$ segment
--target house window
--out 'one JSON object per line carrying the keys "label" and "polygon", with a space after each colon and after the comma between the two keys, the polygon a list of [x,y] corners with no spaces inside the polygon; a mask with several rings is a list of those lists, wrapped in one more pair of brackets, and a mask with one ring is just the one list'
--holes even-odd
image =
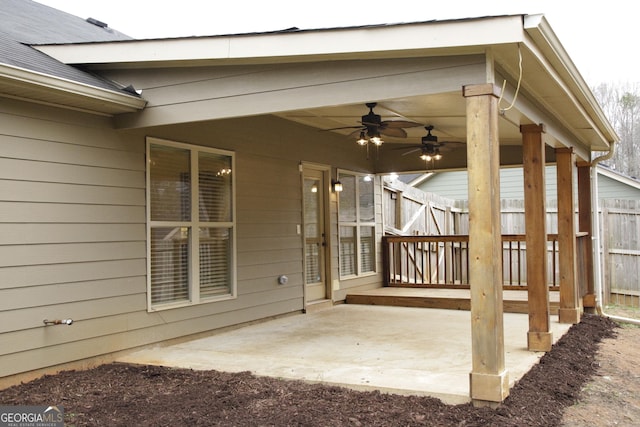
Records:
{"label": "house window", "polygon": [[147,174],[148,244],[148,298],[150,310],[202,303],[235,297],[234,239],[235,233],[234,210],[234,187],[233,183],[234,157],[232,153],[224,151],[149,138],[147,145],[148,168]]}
{"label": "house window", "polygon": [[343,191],[339,193],[339,243],[340,275],[344,277],[367,274],[375,272],[376,261],[375,242],[375,208],[373,179],[369,176],[339,171],[338,178],[343,185]]}

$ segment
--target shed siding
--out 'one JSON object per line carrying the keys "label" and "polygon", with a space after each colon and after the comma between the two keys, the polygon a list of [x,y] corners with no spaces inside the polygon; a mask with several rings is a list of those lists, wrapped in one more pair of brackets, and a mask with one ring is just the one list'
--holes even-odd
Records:
{"label": "shed siding", "polygon": [[[437,173],[429,179],[418,185],[421,190],[437,194],[446,198],[456,200],[468,200],[468,188],[467,171],[454,171],[452,172]],[[501,199],[523,199],[524,184],[522,168],[504,168],[500,170],[500,195]],[[557,187],[556,176],[556,169],[555,165],[550,165],[545,167],[545,187],[547,200],[555,200]]]}
{"label": "shed siding", "polygon": [[[437,173],[417,186],[422,190],[433,193],[455,200],[466,200],[468,196],[467,181],[467,171],[454,171],[450,172]],[[598,195],[600,199],[640,199],[640,190],[636,186],[628,185],[603,174],[598,173]],[[500,192],[501,199],[521,200],[523,196],[524,182],[521,168],[503,168],[500,172]],[[548,165],[545,169],[545,187],[547,201],[555,201],[557,197],[556,165]]]}
{"label": "shed siding", "polygon": [[451,200],[468,200],[468,190],[467,171],[451,171],[453,172],[436,173],[427,180],[418,185],[418,188],[426,192],[433,193]]}
{"label": "shed siding", "polygon": [[629,185],[626,185],[616,180],[602,174],[598,174],[598,195],[600,199],[627,199],[636,200],[640,199],[640,189]]}

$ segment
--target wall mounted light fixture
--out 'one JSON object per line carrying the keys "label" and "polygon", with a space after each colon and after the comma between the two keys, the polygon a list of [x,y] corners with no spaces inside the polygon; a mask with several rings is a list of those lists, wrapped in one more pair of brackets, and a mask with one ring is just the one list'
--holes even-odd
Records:
{"label": "wall mounted light fixture", "polygon": [[343,191],[343,187],[342,183],[338,180],[333,180],[332,183],[333,191],[337,193],[341,192]]}

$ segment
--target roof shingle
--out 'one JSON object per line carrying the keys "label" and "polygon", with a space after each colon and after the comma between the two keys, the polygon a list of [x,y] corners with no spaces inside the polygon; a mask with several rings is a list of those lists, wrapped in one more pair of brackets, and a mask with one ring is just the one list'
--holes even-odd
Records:
{"label": "roof shingle", "polygon": [[123,91],[120,86],[78,68],[64,64],[34,49],[30,45],[128,40],[132,38],[113,29],[93,24],[83,19],[59,10],[38,3],[30,0],[0,0],[0,63],[104,89],[115,91]]}

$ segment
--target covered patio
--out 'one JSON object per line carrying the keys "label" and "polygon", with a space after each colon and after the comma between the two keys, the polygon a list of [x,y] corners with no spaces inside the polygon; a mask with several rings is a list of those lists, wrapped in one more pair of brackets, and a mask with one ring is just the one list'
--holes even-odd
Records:
{"label": "covered patio", "polygon": [[[112,123],[119,136],[146,146],[147,190],[167,182],[179,188],[185,179],[172,168],[176,149],[188,152],[195,166],[201,152],[218,150],[229,160],[225,217],[216,222],[199,218],[198,190],[221,174],[213,168],[198,182],[191,173],[193,196],[188,205],[197,220],[147,221],[147,236],[154,227],[171,231],[156,241],[174,243],[171,259],[147,250],[147,271],[172,272],[187,244],[170,240],[191,231],[191,278],[206,274],[197,267],[214,263],[199,252],[200,229],[227,226],[229,276],[219,301],[200,299],[199,282],[186,283],[193,294],[176,292],[175,281],[167,280],[170,296],[156,300],[148,296],[143,326],[156,322],[131,343],[168,340],[275,316],[310,310],[314,304],[340,304],[353,291],[380,288],[385,284],[383,245],[382,174],[435,170],[468,169],[469,190],[468,271],[469,312],[343,305],[306,316],[290,316],[174,347],[145,351],[121,360],[176,365],[183,357],[188,367],[251,370],[258,374],[457,397],[481,405],[493,405],[507,398],[509,388],[571,324],[579,322],[584,306],[593,306],[593,281],[587,278],[586,292],[578,294],[576,232],[592,235],[591,160],[594,152],[609,151],[617,136],[543,15],[518,15],[449,21],[310,31],[294,29],[265,34],[139,41],[116,43],[39,46],[39,50],[67,64],[80,65],[113,81],[126,82],[148,102],[143,111],[117,115]],[[523,165],[525,178],[526,256],[528,315],[504,313],[499,169],[511,165]],[[558,219],[559,323],[550,313],[543,171],[546,163],[558,164]],[[168,205],[183,209],[180,203],[159,198],[147,208],[152,217]],[[146,296],[165,285],[165,275],[148,279]],[[448,146],[456,146],[434,164],[416,154],[439,155]],[[340,179],[351,182],[351,200],[337,189]]]}
{"label": "covered patio", "polygon": [[[156,365],[201,370],[211,369],[229,372],[250,371],[256,375],[337,385],[360,390],[377,390],[390,393],[436,397],[449,404],[470,402],[469,370],[472,358],[470,312],[455,310],[343,304],[304,315],[291,315],[217,333],[213,335],[173,344],[143,349],[120,357],[119,362]],[[532,352],[527,349],[528,316],[524,314],[504,313],[505,366],[508,371],[510,387],[535,365],[544,352]],[[551,326],[554,342],[561,338],[572,325],[558,322],[554,315]]]}

